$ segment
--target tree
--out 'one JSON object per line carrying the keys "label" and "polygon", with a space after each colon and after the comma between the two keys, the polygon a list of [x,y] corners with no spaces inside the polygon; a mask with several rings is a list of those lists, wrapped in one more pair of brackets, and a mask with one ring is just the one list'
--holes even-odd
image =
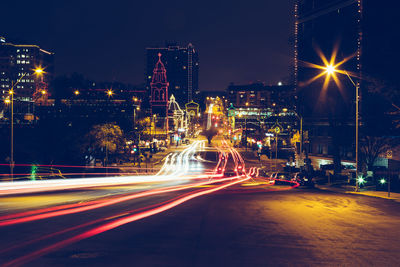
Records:
{"label": "tree", "polygon": [[372,168],[378,157],[392,148],[396,145],[393,138],[385,137],[366,136],[360,140],[360,149],[361,155],[360,160],[362,164],[366,166],[368,170],[372,170]]}
{"label": "tree", "polygon": [[214,127],[212,127],[203,131],[204,136],[207,138],[208,142],[209,146],[210,145],[213,138],[213,137],[217,135],[218,133],[217,129]]}
{"label": "tree", "polygon": [[109,161],[109,157],[116,158],[123,147],[124,139],[123,133],[121,129],[118,125],[111,123],[102,124],[93,126],[91,130],[87,135],[88,145],[87,150],[92,152],[93,156],[102,156],[104,159],[106,165]]}
{"label": "tree", "polygon": [[[371,100],[371,104],[369,105],[368,110],[372,110],[372,113],[376,114],[377,108],[380,112],[385,114],[384,119],[390,120],[392,125],[396,129],[400,129],[400,93],[399,86],[374,77],[367,76],[365,83],[364,81],[366,93],[370,96]],[[375,129],[380,129],[380,128],[375,125]],[[380,121],[380,117],[379,119],[374,121]]]}
{"label": "tree", "polygon": [[400,91],[398,90],[398,86],[391,84],[379,79],[371,77],[365,77],[366,81],[366,87],[368,92],[374,94],[378,94],[384,97],[396,111],[400,111]]}

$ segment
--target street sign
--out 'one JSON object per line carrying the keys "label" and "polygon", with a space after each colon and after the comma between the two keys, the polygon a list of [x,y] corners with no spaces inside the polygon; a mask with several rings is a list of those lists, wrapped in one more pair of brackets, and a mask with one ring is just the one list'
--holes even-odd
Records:
{"label": "street sign", "polygon": [[276,123],[272,126],[271,130],[276,134],[278,135],[279,134],[282,132],[283,128],[279,123],[277,120]]}

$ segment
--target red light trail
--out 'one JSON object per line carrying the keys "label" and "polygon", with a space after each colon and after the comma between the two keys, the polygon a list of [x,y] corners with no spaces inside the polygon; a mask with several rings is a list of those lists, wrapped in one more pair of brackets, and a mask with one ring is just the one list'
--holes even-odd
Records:
{"label": "red light trail", "polygon": [[[50,186],[53,181],[34,181],[35,183],[44,182],[45,186],[39,190],[46,190],[46,186],[49,186],[49,190],[79,188],[85,188],[106,185],[119,185],[161,181],[186,181],[202,179],[208,180],[188,184],[165,187],[93,200],[87,202],[62,205],[12,214],[0,216],[0,226],[6,226],[29,222],[88,211],[113,205],[135,199],[192,189],[199,187],[213,185],[207,189],[201,189],[183,193],[176,197],[166,201],[135,209],[104,218],[98,219],[74,226],[21,243],[10,246],[0,251],[1,254],[44,240],[50,239],[63,234],[96,225],[101,224],[69,238],[56,242],[51,245],[10,261],[2,266],[14,266],[23,264],[50,252],[71,244],[116,228],[120,226],[158,214],[175,207],[197,197],[216,192],[229,187],[246,181],[259,174],[259,168],[251,167],[246,173],[244,158],[225,141],[223,141],[223,146],[218,148],[219,156],[216,167],[208,174],[187,174],[189,170],[189,155],[192,154],[197,145],[191,146],[180,153],[168,156],[159,172],[152,176],[140,176],[112,177],[113,180],[127,178],[129,180],[118,180],[110,184],[106,178],[84,178],[79,185],[80,179],[69,179],[75,181],[71,184],[65,184],[54,187]],[[237,176],[222,179],[228,160],[228,155],[221,148],[228,150],[234,162],[234,168]],[[25,183],[16,182],[0,189],[0,194],[12,190],[25,190],[21,185]],[[32,185],[29,180],[26,184],[28,192],[35,192],[35,188],[29,187]],[[57,183],[68,180],[58,179]],[[136,178],[134,183],[130,178]],[[294,184],[290,189],[299,185]],[[17,184],[16,188],[11,188]]]}
{"label": "red light trail", "polygon": [[165,211],[177,206],[194,198],[208,194],[209,194],[236,184],[241,183],[251,178],[250,177],[246,177],[241,179],[234,179],[237,181],[232,181],[218,186],[214,188],[198,191],[179,198],[171,202],[152,209],[148,210],[121,218],[113,220],[113,221],[94,228],[83,233],[67,239],[33,252],[4,264],[3,266],[15,266],[23,264],[50,252],[71,244],[82,240],[99,234],[116,228],[125,224],[133,222]]}

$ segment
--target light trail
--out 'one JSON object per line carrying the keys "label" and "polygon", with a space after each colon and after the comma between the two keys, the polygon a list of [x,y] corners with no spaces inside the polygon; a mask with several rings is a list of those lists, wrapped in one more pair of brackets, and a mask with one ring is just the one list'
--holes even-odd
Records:
{"label": "light trail", "polygon": [[166,188],[149,190],[136,193],[130,194],[120,197],[115,197],[111,199],[97,200],[84,203],[79,203],[75,204],[65,205],[25,212],[9,215],[4,216],[0,217],[0,226],[5,226],[12,225],[55,217],[65,215],[83,212],[108,206],[126,201],[148,196],[177,191],[188,189],[199,186],[228,181],[233,179],[232,177],[230,178],[224,178],[220,179],[210,180],[193,184],[178,186],[174,186]]}
{"label": "light trail", "polygon": [[209,194],[228,187],[245,181],[251,178],[245,177],[210,189],[203,190],[189,194],[171,202],[155,208],[121,218],[113,220],[113,221],[102,225],[78,235],[56,243],[13,260],[6,263],[2,266],[15,266],[23,264],[28,262],[36,258],[44,255],[50,252],[61,248],[71,244],[94,236],[102,233],[116,228],[125,224],[140,220],[153,215],[158,214],[165,211],[177,206],[194,198]]}
{"label": "light trail", "polygon": [[[174,154],[171,159],[171,162],[166,161],[160,172],[154,175],[115,176],[109,177],[97,177],[85,178],[63,179],[41,180],[27,181],[5,182],[0,183],[0,195],[4,195],[28,193],[33,193],[49,191],[84,188],[117,185],[125,185],[137,183],[144,183],[163,182],[186,179],[182,176],[189,171],[189,164],[190,154],[194,152],[199,144],[205,141],[196,141],[178,155]],[[163,173],[167,173],[164,175],[160,175]],[[172,170],[172,173],[168,173]],[[178,159],[175,160],[176,156]]]}

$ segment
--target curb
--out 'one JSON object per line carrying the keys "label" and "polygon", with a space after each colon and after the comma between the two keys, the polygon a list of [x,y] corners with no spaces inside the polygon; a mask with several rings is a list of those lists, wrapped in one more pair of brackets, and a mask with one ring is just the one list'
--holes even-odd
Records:
{"label": "curb", "polygon": [[379,198],[384,199],[393,200],[397,202],[400,202],[400,198],[396,197],[390,197],[377,195],[369,194],[368,191],[363,192],[359,192],[349,191],[337,188],[334,188],[322,186],[316,184],[315,187],[321,190],[339,193],[348,194],[359,195],[363,196]]}

